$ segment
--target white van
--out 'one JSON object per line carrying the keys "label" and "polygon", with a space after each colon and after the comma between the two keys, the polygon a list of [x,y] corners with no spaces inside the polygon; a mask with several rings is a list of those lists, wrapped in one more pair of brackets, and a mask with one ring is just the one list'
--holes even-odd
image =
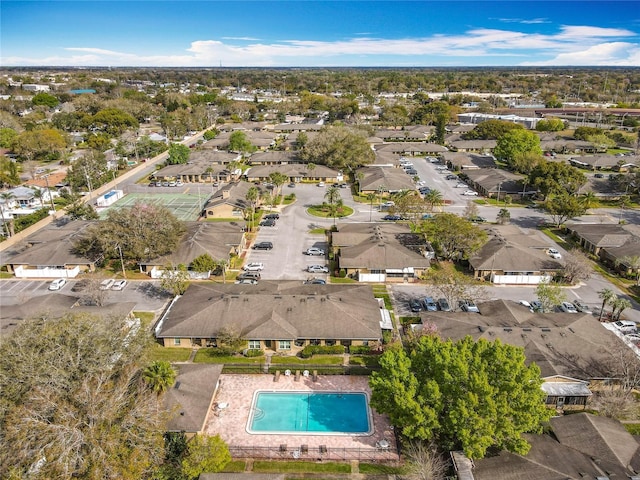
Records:
{"label": "white van", "polygon": [[613,323],[614,326],[623,333],[627,334],[630,333],[636,333],[637,331],[637,327],[635,322],[631,321],[624,320],[620,320]]}

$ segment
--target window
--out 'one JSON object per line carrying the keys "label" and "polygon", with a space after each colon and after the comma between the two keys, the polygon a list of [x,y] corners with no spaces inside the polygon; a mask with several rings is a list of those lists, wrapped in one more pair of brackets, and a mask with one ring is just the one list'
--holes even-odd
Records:
{"label": "window", "polygon": [[248,343],[248,348],[251,349],[257,349],[255,350],[261,349],[261,342],[258,340],[249,340]]}
{"label": "window", "polygon": [[291,348],[291,341],[287,340],[280,340],[278,343],[278,349],[281,350],[290,350]]}
{"label": "window", "polygon": [[181,339],[179,338],[174,338],[174,346],[180,346],[181,344]]}

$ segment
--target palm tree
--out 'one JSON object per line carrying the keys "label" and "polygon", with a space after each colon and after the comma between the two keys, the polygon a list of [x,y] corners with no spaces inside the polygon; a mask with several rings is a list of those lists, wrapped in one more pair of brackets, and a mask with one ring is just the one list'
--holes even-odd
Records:
{"label": "palm tree", "polygon": [[373,201],[375,200],[376,196],[373,192],[369,192],[366,197],[369,202],[370,202],[370,216],[369,220],[371,223],[372,219],[372,209]]}
{"label": "palm tree", "polygon": [[4,201],[0,209],[0,214],[2,218],[3,225],[6,230],[7,238],[11,237],[11,232],[8,224],[5,218],[4,213],[8,205],[10,199],[16,198],[14,194],[10,192],[0,192],[0,198]]}
{"label": "palm tree", "polygon": [[255,211],[257,203],[259,196],[259,190],[255,186],[251,186],[248,190],[245,196],[245,198],[249,204],[251,208],[251,214],[249,230],[253,232],[255,216]]}
{"label": "palm tree", "polygon": [[595,207],[599,204],[598,200],[594,192],[590,191],[583,193],[581,199],[584,209],[588,210]]}
{"label": "palm tree", "polygon": [[168,361],[155,361],[145,368],[142,375],[145,382],[149,385],[151,389],[159,395],[172,386],[175,382],[177,374],[176,370],[171,365]]}
{"label": "palm tree", "polygon": [[425,202],[430,206],[430,210],[433,211],[435,207],[443,204],[444,202],[443,196],[441,192],[437,190],[430,190],[424,197]]}
{"label": "palm tree", "polygon": [[611,302],[612,306],[612,320],[619,320],[621,315],[624,310],[631,307],[632,305],[628,299],[620,297],[618,297]]}
{"label": "palm tree", "polygon": [[617,298],[616,294],[611,290],[606,288],[598,292],[599,298],[603,300],[602,305],[600,310],[599,321],[602,321],[603,316],[605,308],[607,304],[612,302],[613,300]]}
{"label": "palm tree", "polygon": [[284,174],[280,172],[276,171],[277,172],[272,172],[269,176],[270,181],[276,186],[276,197],[277,199],[281,192],[282,185],[289,180],[289,177]]}
{"label": "palm tree", "polygon": [[497,222],[502,225],[508,224],[510,221],[510,214],[509,210],[505,208],[501,208],[498,214],[497,215]]}
{"label": "palm tree", "polygon": [[338,187],[332,184],[327,190],[324,196],[330,206],[331,213],[334,221],[334,226],[336,223],[336,210],[335,206],[341,199],[340,193]]}

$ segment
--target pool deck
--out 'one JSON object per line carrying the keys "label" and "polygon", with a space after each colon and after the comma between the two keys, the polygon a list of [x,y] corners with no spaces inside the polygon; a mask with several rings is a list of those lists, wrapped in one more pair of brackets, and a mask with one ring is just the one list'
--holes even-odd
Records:
{"label": "pool deck", "polygon": [[[370,396],[371,392],[368,383],[368,376],[319,375],[315,383],[310,377],[301,376],[297,382],[293,371],[290,376],[280,375],[278,382],[274,381],[274,374],[241,375],[227,374],[220,375],[220,385],[206,427],[206,433],[210,435],[218,434],[231,447],[269,447],[275,450],[286,444],[288,451],[292,452],[306,445],[311,456],[323,446],[327,448],[328,452],[346,449],[358,449],[391,460],[397,459],[395,440],[393,430],[387,417],[381,415],[371,409],[374,431],[369,435],[353,435],[345,434],[331,435],[281,434],[251,434],[247,432],[247,425],[255,391],[320,391],[365,392]],[[389,450],[380,449],[377,443],[383,440],[389,443]],[[219,405],[225,406],[220,410]]]}

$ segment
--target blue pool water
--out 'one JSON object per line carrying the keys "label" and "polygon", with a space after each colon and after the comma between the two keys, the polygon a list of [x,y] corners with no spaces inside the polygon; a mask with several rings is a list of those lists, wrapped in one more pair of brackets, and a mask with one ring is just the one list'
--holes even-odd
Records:
{"label": "blue pool water", "polygon": [[371,423],[366,393],[361,392],[256,392],[247,429],[249,433],[325,434],[326,435],[347,434],[351,435],[356,434],[365,435],[371,433]]}

